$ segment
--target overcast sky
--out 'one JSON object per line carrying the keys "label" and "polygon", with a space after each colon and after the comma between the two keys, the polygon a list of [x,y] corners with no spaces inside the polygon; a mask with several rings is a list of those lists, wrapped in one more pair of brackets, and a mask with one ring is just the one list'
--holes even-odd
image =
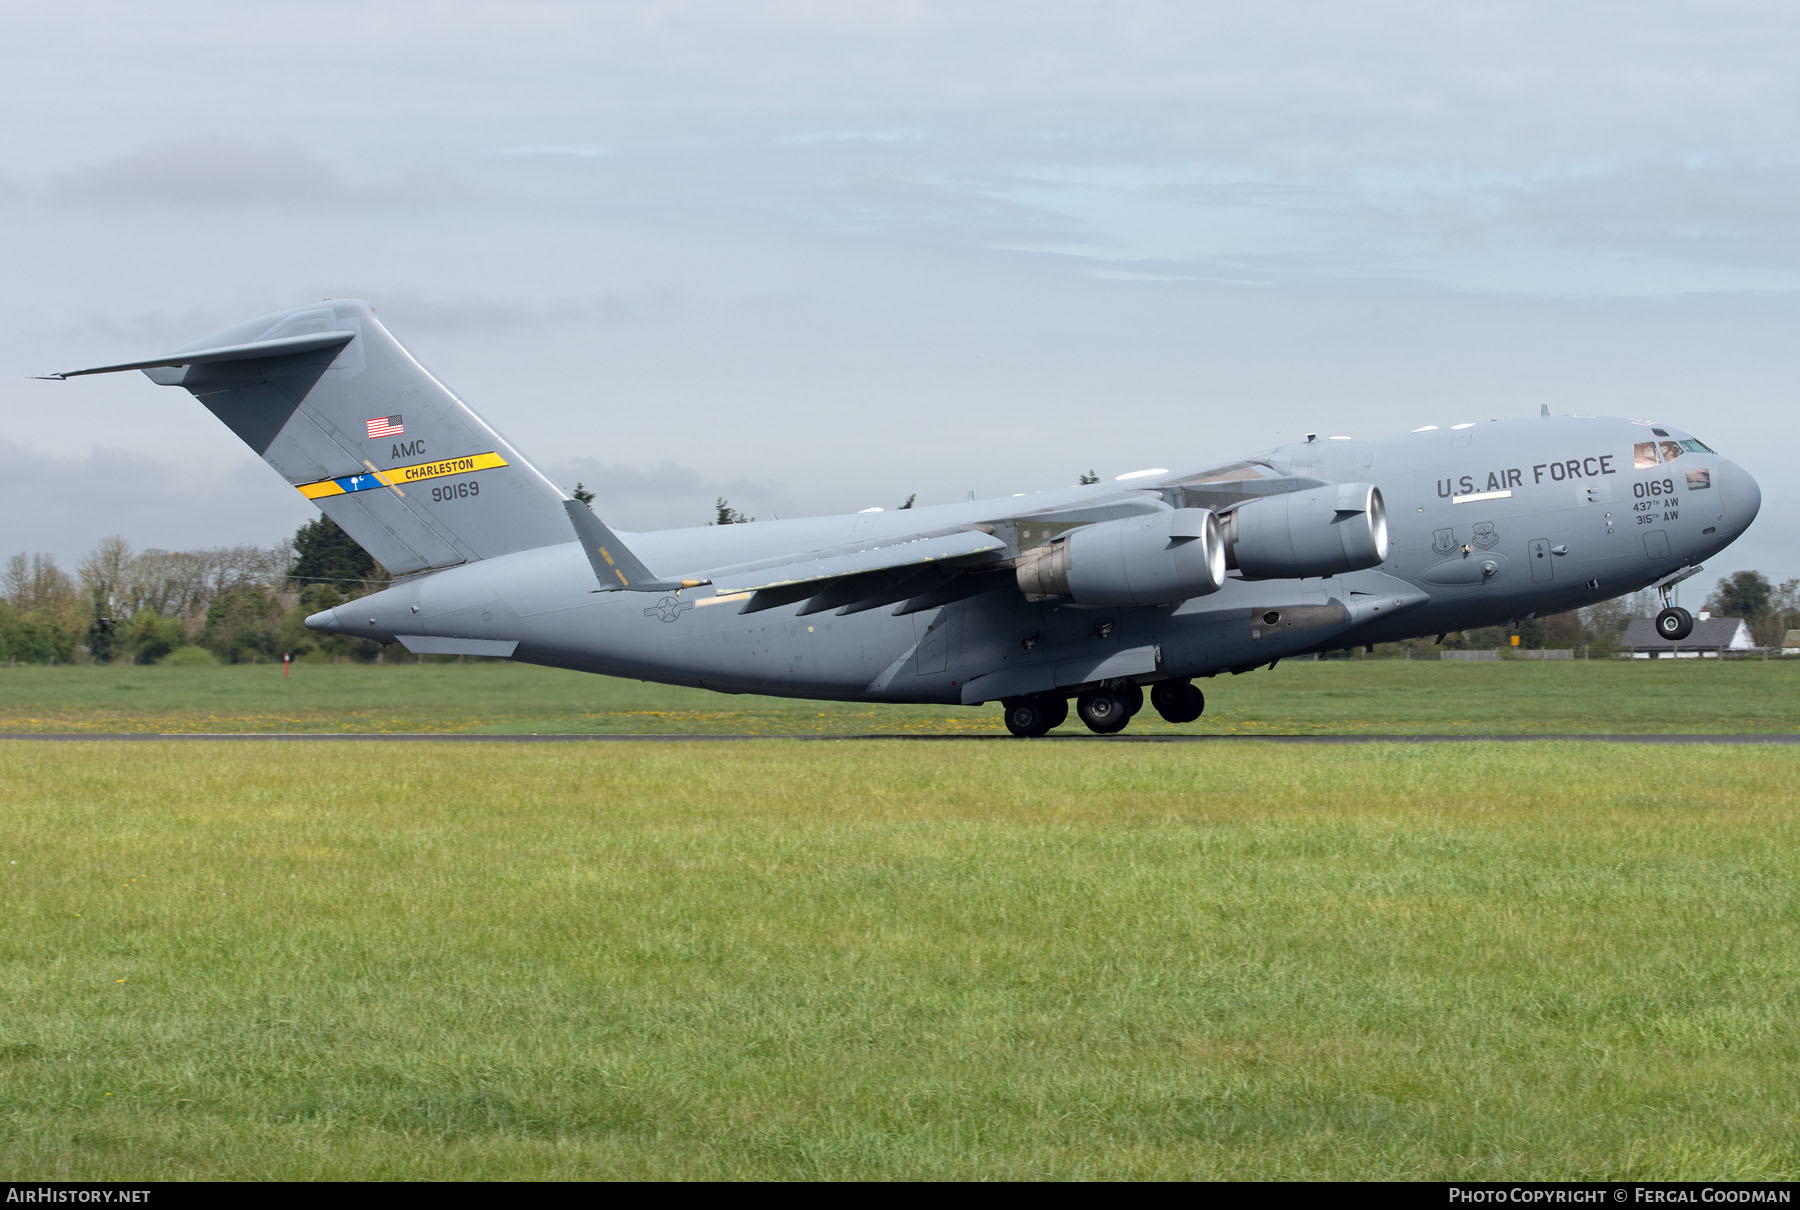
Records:
{"label": "overcast sky", "polygon": [[85,3],[0,8],[0,221],[6,234],[0,339],[0,553],[50,551],[69,569],[104,535],[167,549],[282,540],[314,512],[192,399],[133,374],[46,384],[26,375],[159,353],[249,317],[331,295],[369,298],[398,337],[559,483],[587,482],[603,517],[627,530],[704,523],[716,495],[761,518],[1007,494],[1145,467],[1203,465],[1320,431],[1368,436],[1539,410],[1665,419],[1747,465],[1764,487],[1763,517],[1708,573],[1755,567],[1777,581],[1800,574],[1792,443],[1800,329],[1800,7],[1789,3],[1087,3],[681,2]]}

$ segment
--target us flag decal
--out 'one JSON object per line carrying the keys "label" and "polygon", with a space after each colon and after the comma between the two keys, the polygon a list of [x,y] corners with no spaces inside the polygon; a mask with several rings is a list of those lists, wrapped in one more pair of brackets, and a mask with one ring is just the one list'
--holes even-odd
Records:
{"label": "us flag decal", "polygon": [[377,439],[401,435],[404,431],[400,414],[392,416],[373,418],[366,421],[368,439]]}

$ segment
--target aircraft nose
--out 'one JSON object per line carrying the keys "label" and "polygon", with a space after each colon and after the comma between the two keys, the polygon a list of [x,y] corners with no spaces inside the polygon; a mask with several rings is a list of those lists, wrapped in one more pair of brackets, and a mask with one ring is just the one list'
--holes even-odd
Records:
{"label": "aircraft nose", "polygon": [[1759,486],[1751,475],[1735,463],[1725,462],[1718,469],[1724,509],[1728,523],[1736,534],[1743,533],[1759,513],[1762,500]]}

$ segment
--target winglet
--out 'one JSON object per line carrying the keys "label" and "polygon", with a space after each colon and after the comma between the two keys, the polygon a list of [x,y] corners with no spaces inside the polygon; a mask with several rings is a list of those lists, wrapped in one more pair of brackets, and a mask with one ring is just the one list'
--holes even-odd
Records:
{"label": "winglet", "polygon": [[593,569],[599,584],[598,591],[629,591],[662,592],[700,586],[708,581],[658,579],[586,504],[569,498],[564,505],[579,542]]}

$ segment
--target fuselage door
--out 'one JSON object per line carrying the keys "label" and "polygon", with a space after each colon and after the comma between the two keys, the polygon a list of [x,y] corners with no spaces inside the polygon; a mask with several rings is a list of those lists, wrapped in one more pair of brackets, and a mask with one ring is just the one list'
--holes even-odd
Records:
{"label": "fuselage door", "polygon": [[946,672],[949,652],[949,632],[952,615],[950,611],[941,609],[931,613],[920,612],[913,615],[916,641],[916,674],[923,675]]}

